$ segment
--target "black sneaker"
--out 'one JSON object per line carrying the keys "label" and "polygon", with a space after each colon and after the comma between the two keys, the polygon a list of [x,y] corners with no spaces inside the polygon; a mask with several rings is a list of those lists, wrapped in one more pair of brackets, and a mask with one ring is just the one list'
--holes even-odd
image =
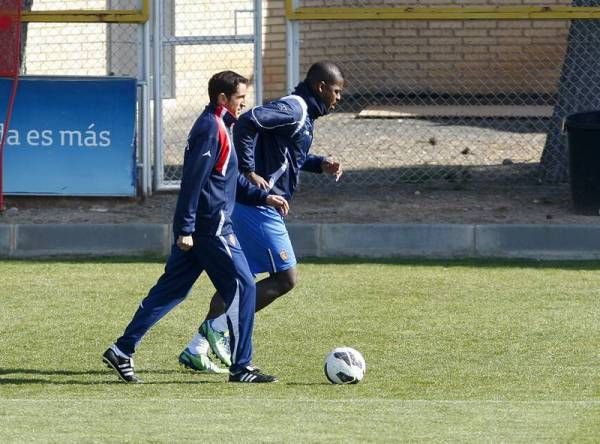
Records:
{"label": "black sneaker", "polygon": [[277,377],[270,375],[265,374],[261,372],[257,367],[247,366],[240,371],[235,373],[231,373],[229,377],[229,382],[254,383],[270,383],[278,381]]}
{"label": "black sneaker", "polygon": [[117,355],[112,348],[108,348],[103,355],[103,362],[107,364],[108,367],[113,369],[124,382],[131,383],[139,383],[143,382],[134,374],[134,366],[132,358],[125,358]]}

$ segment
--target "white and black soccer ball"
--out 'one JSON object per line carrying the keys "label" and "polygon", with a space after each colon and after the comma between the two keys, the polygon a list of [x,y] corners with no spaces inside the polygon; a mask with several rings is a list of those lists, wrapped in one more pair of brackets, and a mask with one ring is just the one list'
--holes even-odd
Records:
{"label": "white and black soccer ball", "polygon": [[327,356],[325,360],[324,371],[326,378],[333,384],[355,384],[359,382],[363,379],[366,369],[366,363],[361,353],[354,349],[349,347],[338,347],[331,351]]}

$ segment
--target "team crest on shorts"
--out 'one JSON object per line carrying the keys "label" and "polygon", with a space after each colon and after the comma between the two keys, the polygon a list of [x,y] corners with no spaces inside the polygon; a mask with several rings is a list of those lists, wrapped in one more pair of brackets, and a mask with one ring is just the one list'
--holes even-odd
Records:
{"label": "team crest on shorts", "polygon": [[235,247],[237,246],[237,241],[235,236],[232,232],[232,234],[229,234],[228,238],[229,244]]}
{"label": "team crest on shorts", "polygon": [[289,258],[287,251],[284,249],[282,250],[281,250],[279,254],[280,258],[284,261],[287,261]]}

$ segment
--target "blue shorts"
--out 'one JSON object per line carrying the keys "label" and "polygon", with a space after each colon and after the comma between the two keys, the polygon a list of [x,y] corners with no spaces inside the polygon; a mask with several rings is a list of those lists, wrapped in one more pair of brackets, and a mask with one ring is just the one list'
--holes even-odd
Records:
{"label": "blue shorts", "polygon": [[297,264],[293,248],[283,218],[273,207],[258,207],[248,206],[236,203],[232,218],[234,230],[246,257],[251,271],[254,275],[265,272],[272,273],[288,270]]}

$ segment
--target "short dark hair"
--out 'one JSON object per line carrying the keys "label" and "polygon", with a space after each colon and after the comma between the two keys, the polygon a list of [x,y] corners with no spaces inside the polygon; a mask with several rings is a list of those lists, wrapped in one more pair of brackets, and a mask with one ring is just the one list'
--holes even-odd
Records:
{"label": "short dark hair", "polygon": [[209,81],[208,86],[208,92],[211,105],[217,105],[218,96],[222,93],[224,93],[228,99],[236,92],[239,84],[248,84],[249,80],[243,76],[232,71],[223,71],[213,75]]}
{"label": "short dark hair", "polygon": [[309,69],[306,76],[306,80],[311,84],[317,83],[323,81],[327,84],[333,84],[344,80],[344,76],[340,68],[332,62],[328,61],[320,61],[313,64]]}

